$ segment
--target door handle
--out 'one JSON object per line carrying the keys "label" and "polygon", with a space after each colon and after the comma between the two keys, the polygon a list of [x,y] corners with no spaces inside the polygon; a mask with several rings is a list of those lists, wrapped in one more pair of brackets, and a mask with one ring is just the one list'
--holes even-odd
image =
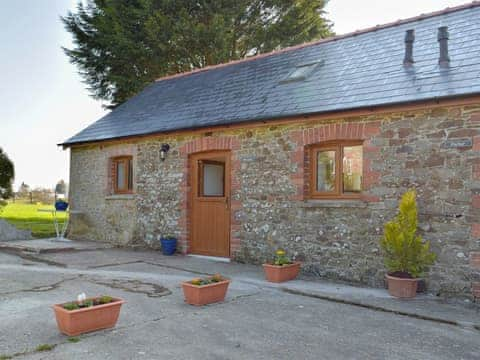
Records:
{"label": "door handle", "polygon": [[229,207],[229,196],[226,196],[225,199],[225,204],[227,210]]}

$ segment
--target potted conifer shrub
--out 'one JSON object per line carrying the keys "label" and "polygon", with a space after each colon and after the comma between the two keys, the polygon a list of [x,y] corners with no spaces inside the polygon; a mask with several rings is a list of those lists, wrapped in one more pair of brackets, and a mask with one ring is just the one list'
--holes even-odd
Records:
{"label": "potted conifer shrub", "polygon": [[77,297],[77,301],[73,301],[65,303],[52,305],[53,307],[58,327],[61,332],[69,336],[76,336],[81,334],[103,329],[114,327],[118,319],[121,306],[125,301],[119,298],[115,298],[108,296],[103,296],[92,298],[86,298],[85,294],[81,294]]}
{"label": "potted conifer shrub", "polygon": [[265,275],[267,281],[272,282],[278,283],[287,281],[295,279],[299,275],[300,267],[301,263],[292,261],[287,257],[286,253],[282,248],[276,251],[274,259],[272,263],[267,263],[263,264]]}
{"label": "potted conifer shrub", "polygon": [[380,245],[384,254],[384,261],[388,272],[386,276],[390,295],[400,298],[410,298],[415,297],[417,291],[418,279],[435,261],[436,255],[430,251],[429,242],[423,241],[421,236],[417,235],[417,227],[418,221],[417,216],[416,193],[413,189],[403,195],[399,205],[399,212],[395,219],[385,224],[384,235],[380,241]]}
{"label": "potted conifer shrub", "polygon": [[203,278],[198,278],[182,283],[182,286],[184,294],[185,302],[192,305],[200,306],[212,303],[219,302],[224,300],[229,286],[230,280],[218,274],[212,275],[214,276]]}

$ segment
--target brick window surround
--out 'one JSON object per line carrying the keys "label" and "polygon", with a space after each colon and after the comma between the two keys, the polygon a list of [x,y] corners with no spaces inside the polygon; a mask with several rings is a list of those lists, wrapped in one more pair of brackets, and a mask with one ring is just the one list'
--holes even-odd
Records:
{"label": "brick window surround", "polygon": [[[363,151],[363,140],[354,141],[356,140],[338,140],[336,141],[329,141],[318,144],[309,145],[305,152],[305,158],[304,162],[305,168],[305,183],[304,188],[308,197],[314,199],[356,199],[360,198],[362,188],[361,183],[363,172],[363,161],[361,156],[351,163],[350,168],[354,170],[351,176],[360,174],[360,186],[360,191],[357,192],[344,190],[344,183],[347,179],[344,176],[348,166],[344,159],[344,154],[347,148],[361,146]],[[318,169],[317,156],[323,152],[328,152],[334,155],[333,163],[335,164],[334,175],[334,180],[333,189],[326,191],[321,191],[317,189],[317,173]]]}
{"label": "brick window surround", "polygon": [[372,139],[381,133],[381,121],[375,120],[366,122],[350,122],[325,124],[315,127],[291,131],[289,135],[290,139],[296,144],[295,149],[291,154],[291,161],[297,164],[297,171],[291,175],[292,182],[297,188],[297,192],[290,197],[291,200],[305,200],[310,198],[310,175],[309,171],[310,165],[309,150],[312,146],[325,144],[331,142],[354,141],[358,141],[363,143],[363,161],[362,192],[356,197],[360,200],[368,202],[380,202],[380,197],[369,194],[369,190],[379,182],[380,178],[380,172],[372,169],[373,162],[380,152],[380,148],[372,144]]}
{"label": "brick window surround", "polygon": [[[105,163],[104,167],[106,175],[104,178],[104,195],[107,196],[116,195],[114,192],[113,174],[114,172],[113,165],[113,161],[115,158],[128,157],[132,158],[132,166],[133,170],[132,175],[132,184],[133,188],[130,194],[134,194],[136,191],[136,180],[135,178],[136,174],[135,170],[136,166],[137,150],[137,144],[122,144],[117,146],[105,146],[101,145],[100,149],[104,154],[104,159]],[[117,194],[120,195],[130,195],[128,194]]]}
{"label": "brick window surround", "polygon": [[[118,156],[110,159],[111,185],[111,192],[114,194],[133,194],[133,156]],[[123,170],[123,179],[118,179],[119,170],[121,167]]]}

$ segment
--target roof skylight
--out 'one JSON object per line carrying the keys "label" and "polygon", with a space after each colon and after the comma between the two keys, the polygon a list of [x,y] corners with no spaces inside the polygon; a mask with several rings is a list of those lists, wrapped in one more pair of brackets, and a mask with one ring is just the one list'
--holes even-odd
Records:
{"label": "roof skylight", "polygon": [[317,61],[315,62],[307,63],[305,64],[297,65],[294,70],[289,73],[285,78],[281,80],[281,83],[297,81],[302,81],[306,79],[317,67],[323,63],[323,61]]}

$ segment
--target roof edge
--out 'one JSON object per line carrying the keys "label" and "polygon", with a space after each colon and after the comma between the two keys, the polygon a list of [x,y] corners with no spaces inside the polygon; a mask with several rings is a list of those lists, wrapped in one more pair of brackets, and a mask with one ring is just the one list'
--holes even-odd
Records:
{"label": "roof edge", "polygon": [[249,119],[234,123],[220,124],[186,128],[164,131],[157,131],[102,139],[71,142],[67,142],[56,144],[64,149],[76,146],[91,145],[113,141],[119,141],[142,137],[159,136],[168,135],[173,133],[191,131],[204,131],[207,129],[216,129],[238,127],[259,124],[263,125],[276,121],[294,121],[295,118],[304,118],[308,121],[308,118],[317,116],[322,117],[338,116],[344,114],[347,116],[357,116],[350,114],[356,112],[365,112],[365,115],[377,111],[382,113],[386,113],[398,111],[411,111],[423,106],[431,107],[454,106],[461,106],[476,103],[480,103],[480,93],[472,93],[452,96],[434,97],[432,98],[402,102],[382,104],[371,106],[355,107],[329,111],[288,115],[272,118],[263,118]]}
{"label": "roof edge", "polygon": [[177,78],[184,77],[195,74],[242,63],[252,61],[279,54],[325,43],[336,41],[379,30],[405,24],[412,22],[442,15],[463,10],[480,6],[480,0],[473,0],[475,1],[453,7],[448,7],[444,9],[422,14],[412,17],[404,19],[400,19],[395,21],[358,30],[351,32],[326,38],[312,41],[257,55],[214,65],[210,65],[205,67],[157,78],[154,82],[157,82]]}

